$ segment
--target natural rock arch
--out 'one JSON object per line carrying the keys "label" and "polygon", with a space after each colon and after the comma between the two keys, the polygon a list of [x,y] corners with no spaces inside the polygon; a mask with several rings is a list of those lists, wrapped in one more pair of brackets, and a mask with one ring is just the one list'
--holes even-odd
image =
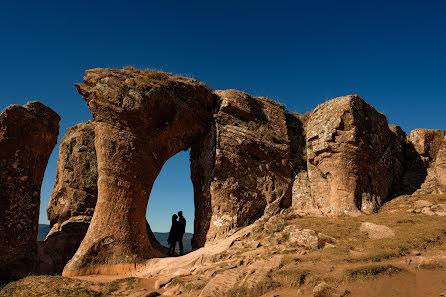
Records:
{"label": "natural rock arch", "polygon": [[161,255],[151,244],[146,231],[145,214],[151,188],[164,163],[179,151],[189,149],[209,128],[211,117],[212,93],[207,86],[195,80],[159,72],[137,70],[132,68],[127,68],[123,70],[97,69],[87,71],[83,84],[76,84],[79,93],[83,95],[93,114],[95,129],[95,143],[98,165],[98,199],[92,221],[85,237],[76,253],[64,269],[64,275],[75,275],[126,270],[145,259]]}

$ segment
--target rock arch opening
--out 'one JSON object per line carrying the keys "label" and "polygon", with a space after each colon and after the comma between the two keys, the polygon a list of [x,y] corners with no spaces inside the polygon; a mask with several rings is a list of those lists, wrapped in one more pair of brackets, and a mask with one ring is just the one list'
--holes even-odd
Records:
{"label": "rock arch opening", "polygon": [[[194,215],[195,211],[194,202],[194,192],[191,179],[190,164],[190,150],[179,152],[168,160],[164,165],[154,183],[150,196],[146,212],[146,217],[151,229],[159,243],[168,249],[169,245],[167,241],[171,225],[171,216],[181,210],[187,222],[186,227],[186,232],[183,237],[184,253],[191,251],[191,238],[194,231]],[[180,251],[177,243],[176,248],[176,255]]]}
{"label": "rock arch opening", "polygon": [[94,118],[95,144],[98,167],[98,198],[92,220],[85,237],[76,253],[64,268],[64,275],[70,276],[97,273],[123,273],[132,269],[149,258],[163,256],[150,242],[146,222],[146,211],[150,193],[156,178],[167,160],[181,151],[189,148],[201,138],[209,129],[212,117],[211,106],[213,97],[210,89],[205,85],[195,80],[154,71],[143,71],[130,68],[121,70],[105,69],[95,69],[87,71],[83,84],[75,84],[78,90],[88,104]]}

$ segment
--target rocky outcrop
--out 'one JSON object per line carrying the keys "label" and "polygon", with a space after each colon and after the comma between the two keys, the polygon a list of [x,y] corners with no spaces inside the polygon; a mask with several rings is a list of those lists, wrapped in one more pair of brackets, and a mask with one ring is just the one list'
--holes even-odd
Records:
{"label": "rocky outcrop", "polygon": [[253,97],[246,93],[235,90],[215,91],[220,103],[215,112],[211,130],[201,141],[192,147],[191,154],[191,175],[194,186],[195,204],[195,231],[192,243],[194,248],[203,246],[205,242],[226,234],[237,227],[248,225],[265,213],[272,213],[291,204],[290,182],[291,172],[289,142],[283,105],[264,97]]}
{"label": "rocky outcrop", "polygon": [[145,218],[147,204],[152,185],[165,162],[173,155],[192,146],[210,127],[212,94],[207,86],[195,80],[154,71],[142,71],[131,68],[121,70],[97,69],[87,71],[83,84],[75,84],[78,90],[83,96],[93,114],[95,130],[95,144],[98,166],[98,198],[91,224],[85,237],[76,253],[64,269],[64,275],[77,275],[95,273],[114,273],[131,269],[145,259],[161,255],[150,243],[147,233]]}
{"label": "rocky outcrop", "polygon": [[94,146],[94,126],[91,120],[89,122],[76,125],[67,129],[67,132],[62,139],[59,146],[59,154],[55,185],[47,209],[48,218],[52,229],[50,234],[55,232],[65,222],[71,218],[79,216],[87,216],[91,218],[96,204],[97,196],[97,181],[98,177],[96,152]]}
{"label": "rocky outcrop", "polygon": [[409,139],[416,151],[419,155],[426,171],[427,176],[423,179],[421,189],[417,192],[421,193],[434,194],[441,194],[446,193],[446,131],[440,130],[420,129],[416,129],[411,131]]}
{"label": "rocky outcrop", "polygon": [[61,273],[65,265],[72,257],[78,248],[86,233],[92,218],[97,199],[97,160],[94,145],[94,124],[90,121],[67,128],[67,132],[62,139],[59,146],[59,156],[57,166],[56,181],[47,210],[51,229],[44,242],[38,242],[38,272],[42,274],[52,274]]}
{"label": "rocky outcrop", "polygon": [[[86,234],[92,218],[97,200],[97,180],[98,180],[96,151],[94,145],[94,125],[92,120],[69,128],[59,144],[59,157],[57,167],[56,181],[47,210],[51,229],[44,242],[38,242],[38,259],[39,265],[38,272],[42,274],[60,274],[67,262],[72,258]],[[159,251],[166,253],[167,249],[159,244],[146,221],[146,226],[150,242]]]}
{"label": "rocky outcrop", "polygon": [[293,195],[299,195],[293,198],[293,206],[298,209],[307,210],[316,210],[323,214],[336,215],[346,213],[357,214],[361,211],[367,213],[375,211],[385,202],[390,193],[395,172],[394,167],[397,162],[400,146],[396,145],[397,139],[389,128],[385,116],[377,111],[360,97],[356,95],[350,95],[330,100],[320,105],[309,115],[305,130],[306,136],[306,146],[307,172],[298,169],[293,186]]}
{"label": "rocky outcrop", "polygon": [[35,255],[38,226],[41,184],[49,157],[57,141],[60,117],[48,107],[37,101],[32,101],[23,106],[15,105],[10,105],[0,114],[0,235],[0,279],[14,279],[33,272],[35,261]]}

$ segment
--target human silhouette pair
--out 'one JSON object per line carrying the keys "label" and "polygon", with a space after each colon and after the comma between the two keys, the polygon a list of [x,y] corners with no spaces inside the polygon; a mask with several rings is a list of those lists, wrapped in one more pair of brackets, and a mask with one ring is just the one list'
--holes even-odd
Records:
{"label": "human silhouette pair", "polygon": [[180,256],[183,255],[184,250],[183,249],[183,236],[185,232],[186,221],[183,215],[182,211],[178,211],[178,217],[176,213],[172,217],[172,223],[168,238],[168,242],[170,246],[169,249],[168,254],[169,256],[173,256],[175,251],[176,246],[176,242],[179,242]]}

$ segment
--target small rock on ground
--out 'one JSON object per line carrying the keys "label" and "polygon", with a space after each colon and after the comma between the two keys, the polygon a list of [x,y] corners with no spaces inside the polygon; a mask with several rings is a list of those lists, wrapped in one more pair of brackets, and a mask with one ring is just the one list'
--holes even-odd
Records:
{"label": "small rock on ground", "polygon": [[373,223],[367,222],[363,222],[360,227],[360,231],[364,232],[368,233],[367,234],[370,239],[377,239],[390,238],[395,236],[395,234],[393,230],[386,226],[382,225],[378,225]]}

